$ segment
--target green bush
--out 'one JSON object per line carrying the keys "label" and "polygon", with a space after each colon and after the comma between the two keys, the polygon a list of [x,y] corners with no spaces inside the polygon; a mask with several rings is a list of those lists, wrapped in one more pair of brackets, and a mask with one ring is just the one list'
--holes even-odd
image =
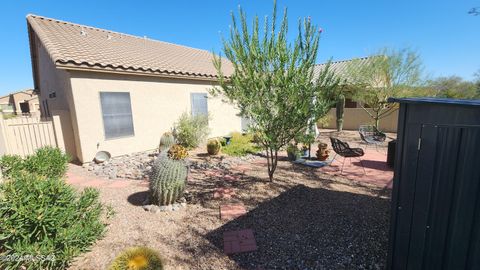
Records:
{"label": "green bush", "polygon": [[61,177],[66,173],[68,163],[70,160],[69,156],[61,151],[59,148],[48,147],[44,147],[37,150],[34,155],[28,156],[25,160],[25,170],[31,173],[36,173],[48,177]]}
{"label": "green bush", "polygon": [[230,144],[226,145],[222,148],[222,152],[228,155],[233,156],[244,156],[248,154],[253,154],[257,153],[262,149],[257,145],[253,141],[254,136],[248,133],[244,135],[238,132],[232,132],[231,137]]}
{"label": "green bush", "polygon": [[203,142],[209,133],[208,122],[208,116],[199,115],[195,116],[192,116],[186,113],[183,113],[175,125],[174,129],[177,142],[181,145],[187,148],[193,148],[198,147],[201,142]]}
{"label": "green bush", "polygon": [[67,267],[72,258],[87,250],[104,232],[105,226],[101,220],[103,207],[99,201],[99,193],[96,189],[86,188],[79,194],[61,179],[55,178],[46,178],[39,175],[24,173],[0,185],[0,237],[1,255],[5,258],[17,258],[10,260],[0,260],[0,269],[63,269]]}
{"label": "green bush", "polygon": [[0,165],[3,175],[7,178],[11,178],[17,176],[22,171],[29,173],[35,174],[49,178],[55,178],[62,177],[65,173],[70,159],[68,155],[62,152],[60,149],[51,147],[43,147],[36,150],[35,154],[29,156],[24,159],[15,155],[5,155],[0,160]]}
{"label": "green bush", "polygon": [[160,270],[164,269],[163,263],[161,257],[156,251],[146,247],[135,247],[127,249],[123,252],[114,260],[108,270]]}
{"label": "green bush", "polygon": [[24,164],[23,160],[20,156],[16,155],[5,155],[0,158],[0,166],[2,174],[4,177],[9,178],[13,175],[18,175],[24,168]]}

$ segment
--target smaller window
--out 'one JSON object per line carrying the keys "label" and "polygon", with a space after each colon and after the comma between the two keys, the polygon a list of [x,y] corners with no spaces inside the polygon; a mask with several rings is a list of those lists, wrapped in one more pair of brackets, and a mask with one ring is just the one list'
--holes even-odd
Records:
{"label": "smaller window", "polygon": [[205,93],[192,93],[191,96],[191,108],[192,116],[203,115],[208,116],[208,109],[207,94]]}
{"label": "smaller window", "polygon": [[134,136],[134,130],[131,106],[130,95],[128,92],[100,92],[101,106],[104,126],[105,138],[110,139],[130,136]]}

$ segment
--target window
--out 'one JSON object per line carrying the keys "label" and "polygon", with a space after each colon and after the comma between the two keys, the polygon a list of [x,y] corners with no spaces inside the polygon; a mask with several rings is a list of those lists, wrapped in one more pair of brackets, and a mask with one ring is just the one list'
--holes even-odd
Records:
{"label": "window", "polygon": [[191,106],[192,116],[201,115],[209,116],[208,115],[208,111],[207,94],[205,93],[192,93],[191,96]]}
{"label": "window", "polygon": [[132,114],[130,96],[129,92],[100,92],[100,96],[103,119],[104,126],[105,138],[109,139],[130,136],[134,136],[134,131]]}

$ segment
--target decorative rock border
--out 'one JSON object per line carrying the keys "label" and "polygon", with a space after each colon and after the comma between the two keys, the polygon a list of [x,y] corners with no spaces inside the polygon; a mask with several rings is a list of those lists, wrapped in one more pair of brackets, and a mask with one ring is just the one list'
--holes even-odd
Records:
{"label": "decorative rock border", "polygon": [[[99,164],[92,162],[83,164],[83,168],[102,178],[115,179],[123,179],[148,180],[151,173],[153,163],[159,153],[156,151],[145,151],[112,158],[108,161]],[[211,169],[220,171],[231,170],[247,162],[251,162],[257,160],[258,156],[250,154],[243,157],[237,157],[225,156],[219,159],[215,159],[211,160],[207,158],[199,158],[195,156],[188,160],[190,169],[194,170],[206,170]]]}
{"label": "decorative rock border", "polygon": [[152,213],[166,212],[171,211],[177,211],[187,207],[187,201],[185,197],[183,197],[173,204],[169,205],[159,206],[154,204],[150,204],[150,198],[147,198],[143,203],[142,208],[146,211],[148,211]]}
{"label": "decorative rock border", "polygon": [[181,209],[186,207],[187,205],[187,203],[183,202],[181,203],[175,203],[170,205],[160,206],[150,204],[146,205],[143,205],[142,208],[146,211],[148,211],[152,213],[166,212],[171,211],[176,211],[181,210]]}

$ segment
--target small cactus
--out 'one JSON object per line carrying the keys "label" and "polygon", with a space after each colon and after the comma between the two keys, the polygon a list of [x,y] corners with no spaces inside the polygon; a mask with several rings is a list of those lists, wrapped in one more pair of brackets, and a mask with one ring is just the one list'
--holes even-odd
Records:
{"label": "small cactus", "polygon": [[185,147],[184,147],[180,145],[176,144],[172,146],[171,146],[169,150],[168,151],[168,157],[175,160],[182,160],[188,157],[188,152]]}
{"label": "small cactus", "polygon": [[172,133],[170,132],[165,132],[161,137],[159,147],[159,151],[161,152],[167,150],[172,146],[175,144],[175,139]]}
{"label": "small cactus", "polygon": [[172,204],[182,196],[186,185],[188,170],[188,166],[186,161],[182,159],[178,159],[178,160],[170,158],[167,153],[161,153],[154,163],[152,170],[152,177],[150,180],[150,191],[152,199],[152,203],[159,205],[168,205]]}
{"label": "small cactus", "polygon": [[157,252],[152,249],[144,247],[134,247],[126,250],[119,255],[115,259],[110,266],[108,270],[163,270],[164,268],[162,260],[160,256]]}
{"label": "small cactus", "polygon": [[222,146],[219,140],[215,138],[211,139],[209,139],[207,143],[207,150],[208,154],[213,155],[217,155],[219,152]]}

